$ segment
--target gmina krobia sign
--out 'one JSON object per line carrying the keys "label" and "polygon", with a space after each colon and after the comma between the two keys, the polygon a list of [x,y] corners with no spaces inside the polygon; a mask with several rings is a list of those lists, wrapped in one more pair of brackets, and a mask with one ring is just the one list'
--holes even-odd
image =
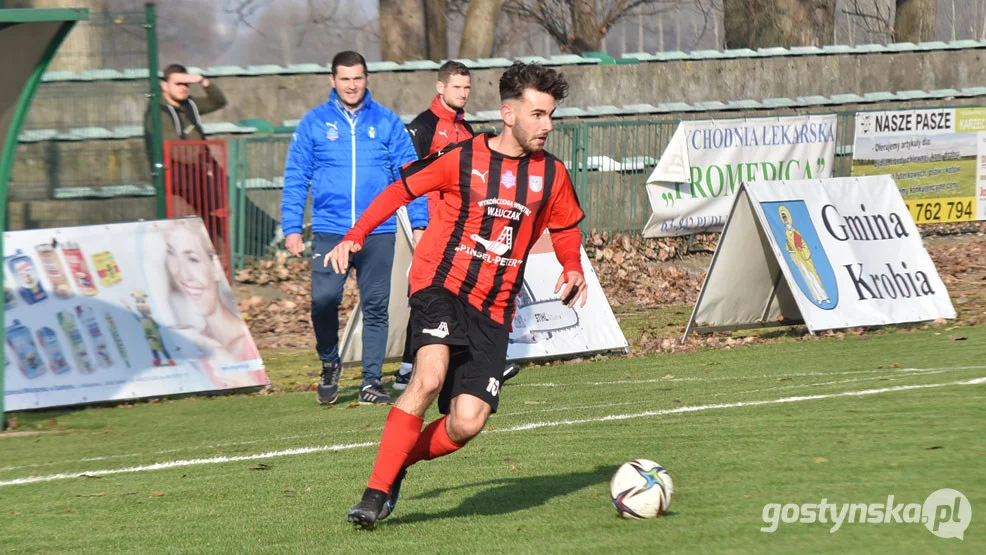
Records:
{"label": "gmina krobia sign", "polygon": [[954,318],[955,310],[891,176],[876,177],[743,183],[738,192],[686,331],[706,331],[804,323],[811,331]]}

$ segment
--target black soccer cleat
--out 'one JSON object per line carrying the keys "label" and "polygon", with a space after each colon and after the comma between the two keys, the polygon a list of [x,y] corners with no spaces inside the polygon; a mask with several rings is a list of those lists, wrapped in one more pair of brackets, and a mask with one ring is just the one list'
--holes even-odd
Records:
{"label": "black soccer cleat", "polygon": [[405,478],[407,471],[407,467],[403,467],[400,471],[392,485],[390,490],[390,494],[388,499],[384,506],[384,509],[378,517],[378,520],[382,520],[388,517],[395,509],[398,501],[403,480]]}
{"label": "black soccer cleat", "polygon": [[336,402],[339,392],[339,381],[341,376],[342,368],[341,364],[323,361],[321,376],[317,388],[317,399],[320,404],[332,404]]}
{"label": "black soccer cleat", "polygon": [[347,516],[347,520],[351,523],[364,529],[369,529],[373,528],[376,522],[390,513],[386,506],[389,501],[389,497],[384,491],[368,488],[364,491],[361,501],[349,510]]}
{"label": "black soccer cleat", "polygon": [[506,365],[501,379],[501,383],[505,382],[511,379],[519,374],[521,367],[515,363],[511,363]]}

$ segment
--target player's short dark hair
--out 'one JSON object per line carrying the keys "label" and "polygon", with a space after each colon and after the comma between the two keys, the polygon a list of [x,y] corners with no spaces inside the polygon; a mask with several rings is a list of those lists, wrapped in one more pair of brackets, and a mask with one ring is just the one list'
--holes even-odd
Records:
{"label": "player's short dark hair", "polygon": [[168,81],[171,75],[178,73],[188,73],[187,69],[184,65],[178,64],[170,64],[163,69],[162,81]]}
{"label": "player's short dark hair", "polygon": [[444,83],[448,82],[451,76],[455,75],[470,76],[470,71],[467,66],[460,62],[452,60],[449,60],[440,67],[438,71],[438,80]]}
{"label": "player's short dark hair", "polygon": [[501,102],[522,97],[525,89],[531,89],[552,95],[557,102],[566,97],[568,92],[568,84],[563,74],[553,69],[545,67],[537,63],[525,63],[517,61],[503,73],[499,82],[499,89]]}
{"label": "player's short dark hair", "polygon": [[365,59],[362,55],[354,51],[344,51],[335,55],[331,63],[331,73],[335,75],[339,66],[352,67],[359,65],[363,67],[364,73],[368,73]]}

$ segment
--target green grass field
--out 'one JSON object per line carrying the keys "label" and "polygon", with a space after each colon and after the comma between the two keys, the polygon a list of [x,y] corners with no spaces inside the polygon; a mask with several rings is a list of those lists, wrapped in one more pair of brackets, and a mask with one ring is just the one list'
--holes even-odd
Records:
{"label": "green grass field", "polygon": [[[588,363],[526,369],[503,388],[503,401],[488,430],[457,454],[411,468],[396,513],[372,531],[353,530],[344,513],[362,494],[388,407],[349,407],[357,391],[349,386],[334,408],[317,407],[313,393],[203,397],[56,413],[21,413],[20,428],[39,434],[0,437],[0,552],[183,553],[397,553],[918,552],[941,551],[986,552],[986,382],[986,328],[937,329],[788,342],[669,356],[609,359]],[[960,490],[972,504],[972,518],[963,540],[938,538],[920,524],[845,524],[833,534],[830,524],[781,524],[775,533],[761,533],[765,503],[885,503],[889,494],[899,503],[920,503],[941,487]],[[676,490],[670,514],[650,521],[619,520],[608,498],[609,479],[619,464],[640,457],[658,460],[672,473]],[[268,357],[272,375],[291,375],[299,357],[282,354]]]}

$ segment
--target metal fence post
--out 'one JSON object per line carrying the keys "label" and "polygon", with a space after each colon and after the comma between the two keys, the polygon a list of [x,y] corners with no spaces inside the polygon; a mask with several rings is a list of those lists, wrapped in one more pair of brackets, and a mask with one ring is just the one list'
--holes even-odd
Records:
{"label": "metal fence post", "polygon": [[237,269],[242,269],[245,263],[247,254],[245,232],[247,225],[245,208],[247,192],[246,186],[247,166],[248,139],[238,139],[237,156],[236,160],[237,166],[237,198],[236,209],[239,216],[237,231],[237,239],[239,247],[239,258]]}
{"label": "metal fence post", "polygon": [[158,57],[156,19],[156,12],[154,3],[146,3],[145,8],[145,24],[147,45],[149,98],[148,116],[151,133],[150,161],[152,182],[156,192],[157,203],[156,210],[158,219],[166,218],[166,210],[164,186],[163,147],[163,142],[160,111],[159,107],[161,90],[158,81]]}
{"label": "metal fence post", "polygon": [[[577,186],[576,190],[581,194],[581,198],[585,200],[587,193],[587,187],[585,171],[588,161],[588,149],[586,144],[587,136],[586,123],[583,121],[579,121],[575,130],[574,150],[575,154],[573,161]],[[582,231],[586,232],[584,220],[583,219]]]}
{"label": "metal fence post", "polygon": [[243,241],[244,216],[240,200],[243,193],[241,189],[242,176],[240,163],[241,161],[242,139],[227,139],[228,173],[228,185],[229,229],[231,260],[231,267],[233,271],[242,269],[244,248]]}

